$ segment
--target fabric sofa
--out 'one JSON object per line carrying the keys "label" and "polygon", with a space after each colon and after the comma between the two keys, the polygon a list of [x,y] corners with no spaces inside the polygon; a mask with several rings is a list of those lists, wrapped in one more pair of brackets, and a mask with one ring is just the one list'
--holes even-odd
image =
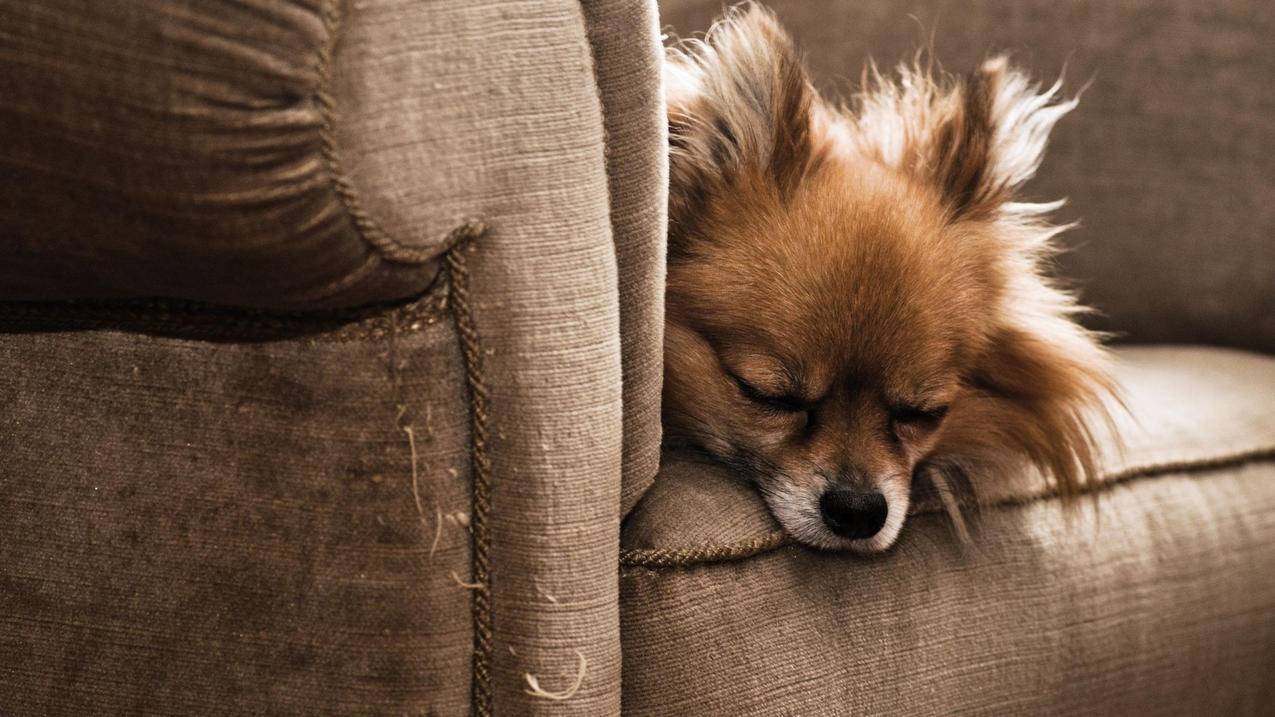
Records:
{"label": "fabric sofa", "polygon": [[666,143],[660,89],[660,26],[703,30],[718,2],[309,0],[0,2],[0,631],[0,714],[493,714],[1270,713],[1275,691],[1275,361],[1275,221],[1275,104],[1271,14],[1253,0],[1216,4],[775,2],[825,84],[855,73],[867,52],[891,62],[919,41],[909,14],[936,25],[937,54],[957,69],[993,47],[1019,49],[1038,72],[1093,80],[1076,114],[1064,122],[1034,192],[1072,196],[1071,216],[1085,218],[1063,267],[1121,336],[1125,451],[1110,451],[1101,490],[1065,506],[1038,475],[984,488],[992,503],[973,514],[974,543],[963,547],[920,485],[916,514],[891,553],[868,559],[793,546],[739,479],[697,458],[658,451]]}

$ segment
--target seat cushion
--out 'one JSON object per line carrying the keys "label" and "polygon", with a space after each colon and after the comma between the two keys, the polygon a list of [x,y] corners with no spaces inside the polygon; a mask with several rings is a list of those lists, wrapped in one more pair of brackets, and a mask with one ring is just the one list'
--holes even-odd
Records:
{"label": "seat cushion", "polygon": [[976,513],[973,544],[962,547],[935,501],[920,501],[893,550],[869,557],[807,549],[788,542],[753,490],[725,470],[681,457],[670,461],[625,526],[621,589],[625,709],[632,714],[731,713],[888,714],[952,712],[1001,713],[1155,712],[1258,713],[1275,697],[1267,672],[1275,657],[1275,415],[1275,358],[1208,348],[1147,347],[1121,350],[1119,376],[1129,411],[1116,420],[1126,448],[1106,450],[1103,480],[1093,499],[1063,504],[1039,474],[981,488],[989,504]]}

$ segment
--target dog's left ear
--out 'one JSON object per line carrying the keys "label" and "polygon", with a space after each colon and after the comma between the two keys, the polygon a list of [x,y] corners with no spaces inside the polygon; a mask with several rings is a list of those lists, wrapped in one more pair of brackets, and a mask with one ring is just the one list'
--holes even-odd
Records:
{"label": "dog's left ear", "polygon": [[956,218],[978,218],[991,216],[1005,203],[1012,200],[1017,190],[1034,175],[1041,161],[1051,131],[1058,120],[1076,106],[1076,99],[1058,103],[1059,83],[1041,92],[1022,74],[1011,69],[1006,58],[1001,56],[987,61],[958,86],[948,106],[939,114],[932,139],[930,171]]}
{"label": "dog's left ear", "polygon": [[1058,120],[1076,106],[1076,100],[1059,101],[1060,82],[1043,90],[1009,65],[1005,56],[989,59],[967,77],[954,81],[935,78],[921,68],[903,67],[898,85],[892,85],[876,75],[876,85],[861,96],[861,108],[857,118],[859,144],[880,159],[935,187],[956,220],[992,217],[1033,176],[1042,159],[1049,135]]}

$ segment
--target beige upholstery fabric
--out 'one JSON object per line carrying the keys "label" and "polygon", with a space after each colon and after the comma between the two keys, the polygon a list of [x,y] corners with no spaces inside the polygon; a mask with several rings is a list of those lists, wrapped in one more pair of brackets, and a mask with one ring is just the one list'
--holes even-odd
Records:
{"label": "beige upholstery fabric", "polygon": [[663,299],[667,218],[667,136],[661,73],[662,48],[654,4],[619,0],[582,3],[588,24],[604,112],[612,223],[620,275],[619,279],[624,386],[624,458],[621,512],[626,515],[653,481],[659,461],[663,334]]}
{"label": "beige upholstery fabric", "polygon": [[[870,55],[887,68],[933,40],[935,55],[946,69],[963,74],[990,52],[1006,51],[1043,81],[1052,82],[1066,66],[1066,92],[1075,93],[1087,86],[1076,112],[1059,122],[1038,178],[1027,186],[1032,198],[1071,200],[1058,216],[1082,223],[1063,237],[1074,249],[1061,259],[1061,274],[1075,281],[1086,300],[1101,310],[1094,322],[1139,342],[1215,343],[1275,352],[1275,150],[1275,14],[1266,0],[1227,0],[1220,2],[1058,2],[1054,0],[829,0],[764,0],[798,39],[820,87],[842,97]],[[720,0],[661,0],[662,22],[684,36],[702,30],[723,10]]]}
{"label": "beige upholstery fabric", "polygon": [[[631,503],[650,480],[656,460],[664,167],[653,10],[648,3],[538,2],[369,0],[323,3],[142,3],[114,9],[72,0],[33,4],[0,2],[0,176],[17,190],[0,198],[0,299],[75,297],[71,304],[0,304],[0,650],[0,712],[295,712],[611,714],[619,710],[618,551],[622,477]],[[474,332],[457,337],[450,319],[407,308],[295,313],[208,308],[171,299],[198,299],[253,306],[347,306],[417,294],[437,280],[440,240],[467,216],[481,220],[487,231],[453,254],[469,279],[463,302]],[[491,467],[490,581],[478,589],[465,540],[472,464]],[[323,53],[330,53],[331,137],[363,218],[348,205],[323,154]],[[373,248],[365,219],[396,241]],[[160,294],[165,301],[83,301]],[[471,424],[484,417],[481,456]],[[490,670],[470,673],[475,653]]]}
{"label": "beige upholstery fabric", "polygon": [[[282,307],[349,306],[412,296],[425,288],[435,269],[428,260],[459,217],[439,214],[437,223],[408,226],[392,221],[393,238],[383,233],[362,209],[360,192],[344,179],[344,167],[361,165],[363,147],[341,148],[332,133],[333,51],[347,31],[338,0],[219,2],[148,0],[126,3],[55,0],[37,3],[3,0],[0,5],[0,180],[0,296],[8,299],[161,296],[245,305]],[[367,71],[357,82],[371,85],[374,66],[339,67],[342,78]],[[378,49],[385,53],[414,35],[387,36]],[[384,204],[374,192],[369,198],[378,212]],[[401,140],[368,131],[379,142]]]}
{"label": "beige upholstery fabric", "polygon": [[[173,311],[119,331],[0,333],[0,710],[5,715],[171,713],[465,713],[470,696],[471,596],[450,575],[469,575],[469,539],[462,520],[470,513],[467,415],[457,342],[439,295],[414,310],[286,340],[277,337],[306,329],[297,323],[271,328],[244,316],[193,317]],[[414,467],[407,429],[413,430],[418,461]],[[254,341],[227,341],[237,333]]]}
{"label": "beige upholstery fabric", "polygon": [[625,526],[624,543],[632,563],[656,550],[743,546],[730,560],[701,558],[699,564],[672,568],[627,567],[622,576],[622,627],[625,655],[624,706],[632,714],[724,713],[743,714],[1088,713],[1261,714],[1275,697],[1267,672],[1275,653],[1275,464],[1275,359],[1222,350],[1161,347],[1124,350],[1121,380],[1141,428],[1129,431],[1126,455],[1108,454],[1109,487],[1067,510],[1033,483],[980,488],[1000,503],[978,512],[974,545],[960,550],[946,518],[931,501],[910,518],[898,545],[886,556],[866,558],[756,542],[776,528],[755,492],[721,469],[685,462],[670,464]]}

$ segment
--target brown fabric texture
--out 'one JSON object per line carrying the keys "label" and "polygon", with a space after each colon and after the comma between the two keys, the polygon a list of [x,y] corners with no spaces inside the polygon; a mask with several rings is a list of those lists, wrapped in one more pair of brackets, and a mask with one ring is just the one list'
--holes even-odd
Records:
{"label": "brown fabric texture", "polygon": [[[303,308],[353,306],[409,297],[420,292],[435,275],[434,257],[447,233],[465,217],[438,211],[430,223],[388,209],[413,202],[407,175],[425,165],[419,154],[401,154],[399,170],[378,175],[365,192],[345,172],[366,167],[365,155],[409,141],[399,126],[378,119],[397,110],[383,92],[367,99],[334,88],[336,74],[342,85],[420,92],[420,74],[446,73],[445,61],[417,65],[414,83],[383,72],[386,57],[398,57],[425,32],[419,10],[411,31],[370,38],[359,29],[388,2],[348,3],[335,0],[236,3],[152,0],[124,4],[63,0],[37,3],[0,1],[0,185],[0,298],[11,300],[160,296],[252,306]],[[376,107],[350,109],[348,102],[377,101]]]}
{"label": "brown fabric texture", "polygon": [[[0,712],[129,712],[614,714],[619,710],[618,544],[622,474],[632,476],[631,502],[651,478],[657,444],[658,360],[664,169],[652,9],[647,3],[582,6],[563,0],[527,3],[389,0],[325,5],[146,3],[118,12],[67,1],[48,5],[0,4],[1,60],[22,72],[0,75],[7,113],[4,131],[44,144],[29,150],[5,140],[3,171],[39,189],[6,201],[5,297],[73,297],[72,303],[0,305],[0,552]],[[430,257],[465,217],[479,218],[487,231],[464,249],[467,337],[457,337],[448,314],[425,298],[397,308],[302,312],[447,289],[434,261],[391,270],[383,253]],[[490,469],[489,579],[478,587],[465,527],[475,460]],[[346,188],[312,164],[325,158],[325,116]],[[195,106],[194,134],[169,127],[173,110]],[[331,55],[328,98],[313,92],[325,53]],[[57,143],[79,131],[85,168]],[[373,244],[367,220],[398,243]],[[135,294],[163,294],[164,300],[100,301]],[[318,299],[312,288],[334,281],[344,288]],[[213,299],[242,308],[191,306],[189,299]],[[119,85],[119,67],[149,78]],[[350,187],[361,200],[356,214],[341,193]],[[491,640],[475,640],[474,625],[490,625]],[[475,407],[486,416],[480,450]],[[642,338],[622,346],[621,326]]]}
{"label": "brown fabric texture", "polygon": [[428,311],[380,336],[336,331],[285,340],[248,342],[214,341],[104,330],[0,336],[0,648],[0,714],[257,713],[462,714],[469,708],[471,592],[457,583],[470,577],[468,419],[458,345],[446,310],[436,301]]}
{"label": "brown fabric texture", "polygon": [[[963,713],[986,714],[1265,714],[1275,696],[1267,672],[1275,653],[1275,443],[1275,421],[1269,403],[1275,392],[1275,359],[1216,349],[1159,348],[1125,349],[1120,377],[1131,409],[1141,423],[1124,456],[1107,454],[1108,486],[1067,509],[1032,481],[983,490],[991,504],[976,514],[973,545],[960,548],[947,517],[931,502],[917,508],[897,545],[885,556],[865,557],[809,550],[789,544],[758,544],[777,527],[754,492],[722,469],[686,461],[670,463],[625,526],[626,562],[663,551],[690,558],[656,567],[626,567],[621,577],[625,712],[633,714],[904,714]],[[705,559],[692,550],[734,548],[735,552]]]}
{"label": "brown fabric texture", "polygon": [[[347,169],[357,185],[401,195],[401,221],[434,223],[460,216],[477,215],[493,228],[471,259],[474,311],[490,391],[493,477],[492,605],[495,636],[492,670],[495,711],[606,714],[618,710],[619,672],[617,559],[621,479],[631,503],[652,476],[657,448],[660,300],[658,285],[663,235],[663,149],[650,3],[486,2],[434,2],[424,15],[415,0],[396,0],[351,12],[345,46],[375,52],[368,40],[398,33],[413,18],[430,42],[404,42],[397,55],[382,53],[363,84],[338,72],[333,79],[339,104],[365,116],[344,126],[366,128],[341,140],[365,161]],[[528,694],[528,673],[547,692],[572,695],[564,701]],[[386,85],[403,77],[424,90],[399,94]],[[408,184],[390,178],[414,164],[424,167]],[[381,125],[400,142],[378,140]],[[363,62],[350,50],[349,66]]]}
{"label": "brown fabric texture", "polygon": [[986,517],[977,547],[961,555],[942,515],[915,516],[890,555],[872,560],[785,547],[744,561],[662,572],[634,570],[623,576],[624,714],[641,715],[724,714],[742,715],[1087,714],[1267,714],[1274,695],[1268,669],[1275,657],[1275,560],[1269,547],[1275,531],[1275,469],[1266,461],[1229,470],[1176,474],[1122,484],[1103,495],[1097,516],[1086,502],[1069,518],[1051,501],[1008,507]]}
{"label": "brown fabric texture", "polygon": [[[414,191],[445,217],[455,192],[464,191],[472,197],[464,206],[491,227],[468,258],[473,317],[488,395],[492,492],[490,589],[494,635],[490,682],[494,714],[604,714],[618,711],[620,660],[618,636],[618,524],[623,431],[619,298],[601,106],[585,19],[578,3],[554,0],[523,4],[462,1],[422,4],[406,0],[385,6],[386,19],[428,7],[418,18],[423,38],[410,47],[446,65],[441,92],[416,118],[429,140],[430,163]],[[451,86],[469,99],[459,112],[446,94]],[[542,689],[532,690],[529,674]]]}
{"label": "brown fabric texture", "polygon": [[[1066,68],[1065,92],[1083,94],[1078,108],[1058,124],[1038,177],[1026,187],[1033,199],[1070,199],[1059,217],[1082,222],[1062,238],[1073,250],[1061,258],[1060,273],[1076,282],[1084,298],[1102,312],[1092,322],[1139,342],[1211,343],[1275,352],[1275,128],[1275,6],[1262,0],[1231,0],[1210,3],[1134,1],[1112,2],[888,0],[767,0],[805,52],[818,86],[844,98],[869,56],[888,68],[932,43],[936,58],[952,73],[966,73],[991,52],[1006,51],[1041,80],[1049,84]],[[661,0],[662,22],[684,37],[703,30],[723,9],[719,0]]]}
{"label": "brown fabric texture", "polygon": [[663,334],[663,298],[667,217],[667,135],[661,73],[662,48],[654,3],[614,1],[581,3],[587,20],[604,115],[612,224],[619,274],[620,311],[624,385],[624,450],[621,512],[626,515],[654,479],[659,461]]}

